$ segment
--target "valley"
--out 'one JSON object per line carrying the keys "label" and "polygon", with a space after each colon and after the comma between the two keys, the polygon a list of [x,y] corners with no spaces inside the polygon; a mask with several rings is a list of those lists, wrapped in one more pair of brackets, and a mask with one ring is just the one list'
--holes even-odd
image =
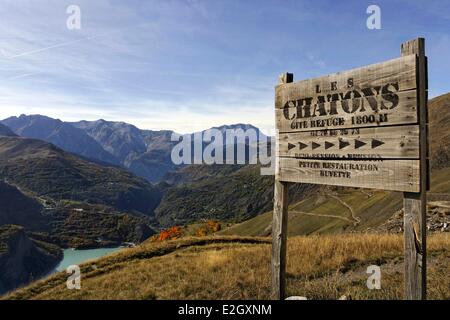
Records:
{"label": "valley", "polygon": [[126,241],[138,243],[154,233],[150,225],[153,212],[160,200],[161,194],[159,190],[146,181],[136,177],[125,171],[112,166],[103,166],[77,157],[43,141],[16,137],[0,137],[0,173],[3,179],[0,185],[4,196],[8,192],[10,197],[2,197],[3,206],[0,207],[0,220],[4,224],[17,224],[23,226],[37,238],[66,247],[108,246]]}
{"label": "valley", "polygon": [[[195,260],[199,245],[208,247],[205,259],[216,261],[221,272],[230,272],[216,255],[215,250],[230,250],[233,257],[241,256],[241,251],[257,255],[263,252],[271,232],[273,200],[273,176],[261,176],[260,165],[247,164],[235,165],[173,165],[170,154],[175,142],[170,141],[173,132],[142,130],[123,122],[85,121],[68,123],[42,116],[22,116],[0,121],[0,226],[4,226],[2,238],[6,239],[11,228],[19,227],[23,236],[40,245],[38,252],[50,250],[53,258],[44,266],[38,268],[33,277],[43,276],[42,268],[54,268],[54,264],[61,259],[61,248],[93,249],[117,247],[125,243],[136,243],[138,247],[111,255],[125,260],[116,261],[108,257],[99,260],[104,262],[104,269],[98,275],[123,268],[123,272],[128,273],[128,254],[151,258],[149,263],[171,258],[171,250],[182,250],[173,255],[187,255]],[[292,184],[289,191],[290,205],[288,233],[294,242],[302,243],[311,237],[323,237],[331,242],[349,235],[355,235],[355,245],[368,234],[386,235],[390,243],[399,243],[402,230],[402,194],[397,192],[300,184]],[[427,229],[437,243],[438,252],[444,252],[434,263],[439,273],[446,253],[440,249],[448,242],[450,195],[450,140],[445,126],[450,112],[450,93],[430,100],[431,189],[429,196]],[[348,289],[358,297],[369,297],[346,283],[344,289],[326,293],[321,286],[333,280],[327,276],[326,280],[302,285],[321,287],[312,297],[333,297]],[[91,298],[95,297],[108,298],[113,292],[91,294],[85,291],[73,295],[51,290],[35,297]],[[231,293],[236,287],[231,287],[222,292],[223,297],[248,298],[267,297],[263,288],[236,296]],[[176,297],[198,298],[205,297],[186,284],[185,291],[164,287]],[[139,289],[140,298],[164,298],[166,293]],[[29,270],[24,270],[7,288],[14,288],[31,280],[25,274]],[[55,285],[65,275],[59,274],[31,285],[38,287],[47,281]],[[171,227],[181,231],[168,239],[160,235]],[[385,264],[394,270],[398,270],[399,254]],[[255,128],[249,125],[240,125],[218,127],[217,130]],[[165,263],[148,267],[160,271],[170,267]],[[378,252],[374,257],[363,257],[362,261],[386,258]],[[385,297],[396,297],[399,289],[392,289]],[[100,281],[95,270],[92,275],[93,283]],[[204,230],[202,225],[215,224],[212,230]],[[147,261],[138,261],[132,257],[133,263],[147,265]],[[34,256],[31,249],[20,254]],[[11,243],[4,241],[3,248],[10,248]],[[219,298],[212,291],[207,297]],[[175,269],[182,274],[187,274],[183,269]],[[129,293],[123,293],[122,298],[130,297]],[[162,281],[146,275],[152,281]],[[105,275],[104,286],[110,280]],[[352,274],[359,270],[356,264]],[[199,278],[194,281],[207,281]]]}

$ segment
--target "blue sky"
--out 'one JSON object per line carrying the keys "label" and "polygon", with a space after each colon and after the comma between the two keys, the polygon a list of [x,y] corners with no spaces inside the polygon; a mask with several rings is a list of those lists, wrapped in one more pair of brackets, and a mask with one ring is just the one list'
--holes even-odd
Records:
{"label": "blue sky", "polygon": [[[269,132],[274,126],[273,89],[281,72],[292,71],[296,80],[318,76],[398,57],[401,43],[419,36],[426,37],[429,62],[430,97],[450,91],[450,0],[335,1],[317,0],[313,1],[199,0],[174,1],[114,0],[2,0],[0,12],[0,119],[13,115],[39,113],[69,121],[102,119],[129,122],[146,129],[172,129],[181,133],[191,132],[222,124],[251,123]],[[372,4],[380,6],[382,30],[370,30],[366,28],[367,7]],[[70,30],[66,27],[67,7],[74,4],[81,8],[81,30]]]}

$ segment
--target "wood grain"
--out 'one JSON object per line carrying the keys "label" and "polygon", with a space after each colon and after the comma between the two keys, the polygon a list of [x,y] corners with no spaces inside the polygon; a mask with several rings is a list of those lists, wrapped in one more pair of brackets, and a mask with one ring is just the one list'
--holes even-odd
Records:
{"label": "wood grain", "polygon": [[413,54],[417,55],[418,65],[418,102],[420,137],[420,157],[419,166],[420,168],[419,193],[404,193],[404,232],[405,266],[405,299],[410,300],[419,300],[426,299],[427,265],[426,238],[426,202],[427,200],[426,191],[429,184],[428,177],[428,152],[427,107],[428,98],[427,89],[428,84],[427,65],[427,59],[425,55],[425,41],[423,37],[403,43],[401,47],[401,55],[408,55]]}
{"label": "wood grain", "polygon": [[[337,92],[344,92],[355,89],[359,90],[364,88],[380,86],[384,86],[388,83],[394,83],[398,82],[400,91],[415,89],[417,85],[416,76],[416,56],[413,54],[384,62],[342,72],[327,75],[322,77],[283,84],[276,86],[275,103],[275,108],[283,108],[287,101],[305,98],[315,98],[320,95],[325,95]],[[353,79],[353,87],[349,87],[348,82],[349,78]],[[317,93],[317,85],[320,89],[320,93]]]}
{"label": "wood grain", "polygon": [[341,186],[356,187],[387,190],[411,192],[418,192],[420,189],[420,181],[419,160],[383,160],[379,161],[371,160],[318,160],[287,158],[280,158],[280,170],[279,177],[280,181],[303,183],[321,184]]}
{"label": "wood grain", "polygon": [[420,193],[405,193],[404,198],[404,244],[405,266],[405,272],[404,276],[405,280],[405,300],[421,300],[426,298],[426,237],[423,229],[424,223],[421,218],[426,209],[426,199],[425,192]]}
{"label": "wood grain", "polygon": [[[360,101],[365,104],[365,111],[352,113],[341,112],[337,115],[328,115],[305,118],[295,118],[297,113],[296,107],[292,107],[288,108],[288,118],[295,117],[291,120],[287,120],[283,109],[275,109],[276,119],[276,123],[277,129],[281,132],[288,132],[305,131],[329,129],[364,127],[374,127],[395,125],[404,124],[414,124],[418,123],[418,118],[417,95],[416,90],[410,90],[398,93],[399,101],[398,105],[393,109],[373,111],[368,104],[366,98],[362,98],[352,99],[355,101]],[[352,123],[352,117],[362,117],[359,119],[375,120],[374,122],[358,123]],[[326,102],[325,107],[328,111],[330,107],[330,102]],[[380,103],[383,97],[379,96],[374,98]],[[342,110],[341,102],[337,102],[337,108]],[[334,125],[329,125],[325,122],[334,120]],[[337,119],[343,119],[338,122]],[[385,122],[385,114],[387,118]]]}
{"label": "wood grain", "polygon": [[[286,274],[286,257],[287,235],[288,211],[288,205],[289,201],[288,196],[288,183],[279,181],[280,169],[280,158],[276,156],[275,172],[274,195],[274,204],[272,228],[272,259],[271,263],[272,279],[272,299],[285,299],[286,295],[285,289],[286,285],[285,272]],[[285,73],[279,76],[280,83],[288,83],[293,81],[293,73]],[[278,152],[279,145],[277,143],[276,148],[276,152]]]}
{"label": "wood grain", "polygon": [[353,159],[363,158],[368,159],[419,159],[419,125],[408,126],[401,126],[370,128],[360,128],[337,130],[330,130],[303,132],[279,133],[278,138],[279,151],[278,156],[285,157],[307,158],[336,159],[342,158]]}
{"label": "wood grain", "polygon": [[274,192],[274,206],[272,228],[272,265],[271,263],[272,271],[272,299],[284,299],[286,295],[285,290],[286,251],[287,237],[288,209],[288,184],[275,179]]}

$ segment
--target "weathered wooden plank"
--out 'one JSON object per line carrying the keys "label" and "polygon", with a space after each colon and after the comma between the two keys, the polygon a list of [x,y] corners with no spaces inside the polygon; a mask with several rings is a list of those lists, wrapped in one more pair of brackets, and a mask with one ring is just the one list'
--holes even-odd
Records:
{"label": "weathered wooden plank", "polygon": [[[350,101],[339,101],[335,102],[333,107],[337,114],[330,115],[331,103],[327,102],[321,107],[328,111],[326,115],[320,115],[319,106],[316,104],[309,107],[311,115],[316,114],[316,116],[305,117],[307,111],[304,105],[300,111],[297,107],[291,107],[284,109],[275,109],[277,129],[282,132],[308,131],[315,130],[362,127],[374,127],[404,124],[418,124],[417,97],[416,89],[397,93],[398,102],[394,108],[388,108],[393,105],[386,102],[382,95],[366,98],[357,98]],[[352,104],[359,106],[358,111],[352,112],[347,112],[343,109],[348,108],[353,109]],[[378,105],[375,110],[371,108],[371,103]],[[349,106],[342,105],[349,102]]]}
{"label": "weathered wooden plank", "polygon": [[425,51],[425,42],[420,38],[418,39],[413,39],[402,43],[401,48],[401,56],[409,56],[418,54],[426,52]]}
{"label": "weathered wooden plank", "polygon": [[412,192],[419,192],[420,188],[420,181],[419,160],[325,160],[284,158],[280,158],[280,165],[279,180],[289,182],[320,184],[355,187],[381,189],[386,190]]}
{"label": "weathered wooden plank", "polygon": [[286,157],[307,158],[336,159],[419,159],[419,125],[407,126],[380,127],[378,128],[359,128],[303,132],[283,133],[279,133],[278,138],[279,151],[278,156]]}
{"label": "weathered wooden plank", "polygon": [[[303,99],[311,99],[315,104],[320,96],[326,96],[330,94],[341,94],[345,95],[347,92],[355,90],[365,95],[363,89],[369,88],[374,94],[378,92],[381,93],[383,87],[394,89],[389,86],[395,84],[395,88],[397,92],[415,89],[417,84],[416,77],[416,61],[415,54],[380,63],[342,72],[332,74],[317,78],[299,81],[291,83],[281,84],[276,87],[275,108],[283,108],[287,102],[294,102]],[[348,99],[353,98],[349,96]]]}
{"label": "weathered wooden plank", "polygon": [[[274,206],[272,228],[272,299],[284,299],[286,295],[285,291],[286,285],[285,275],[286,269],[286,257],[287,235],[288,211],[288,183],[279,181],[280,169],[280,158],[276,156],[275,171],[274,198]],[[284,73],[279,77],[280,83],[288,83],[293,81],[293,74],[289,73]],[[276,154],[280,145],[276,144]]]}
{"label": "weathered wooden plank", "polygon": [[408,55],[413,54],[417,55],[418,65],[418,102],[420,137],[420,159],[419,164],[420,170],[419,193],[404,193],[404,232],[405,266],[405,299],[412,300],[426,299],[426,271],[427,265],[426,260],[426,191],[428,183],[427,179],[428,169],[427,117],[427,60],[425,56],[425,39],[419,38],[402,44],[401,51],[402,55]]}
{"label": "weathered wooden plank", "polygon": [[288,183],[279,181],[276,178],[274,188],[274,207],[272,227],[272,299],[284,299],[286,295],[285,290],[286,251],[287,239],[288,207]]}
{"label": "weathered wooden plank", "polygon": [[404,244],[405,266],[405,272],[404,276],[405,280],[405,299],[410,300],[418,300],[425,299],[426,295],[426,242],[425,232],[423,229],[424,223],[421,218],[426,209],[426,192],[420,193],[405,193],[404,198]]}
{"label": "weathered wooden plank", "polygon": [[284,73],[279,76],[279,84],[293,83],[293,74],[291,73]]}

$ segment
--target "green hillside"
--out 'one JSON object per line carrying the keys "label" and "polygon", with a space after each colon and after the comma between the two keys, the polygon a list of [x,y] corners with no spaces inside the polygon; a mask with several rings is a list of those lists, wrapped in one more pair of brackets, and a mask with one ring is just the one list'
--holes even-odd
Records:
{"label": "green hillside", "polygon": [[112,166],[105,166],[85,160],[62,150],[48,143],[38,140],[13,137],[0,137],[0,175],[10,183],[23,189],[28,190],[41,197],[46,197],[56,200],[68,199],[76,201],[108,205],[120,210],[136,211],[148,215],[153,215],[153,211],[159,202],[160,194],[158,190],[149,183],[142,179],[136,177],[130,173]]}
{"label": "green hillside", "polygon": [[117,245],[123,242],[141,242],[155,232],[150,227],[154,214],[154,209],[160,201],[161,193],[158,188],[126,171],[116,167],[103,165],[86,160],[64,151],[48,143],[42,141],[17,137],[0,137],[0,190],[4,196],[0,201],[0,224],[17,224],[25,227],[28,232],[33,232],[33,237],[65,247],[93,247]]}
{"label": "green hillside", "polygon": [[450,93],[448,93],[437,97],[429,101],[429,121],[430,149],[430,153],[432,161],[432,168],[441,168],[450,166],[450,131],[447,126],[450,122]]}
{"label": "green hillside", "polygon": [[0,180],[0,226],[9,224],[25,226],[28,231],[45,231],[49,229],[49,217],[43,214],[44,209],[42,204],[38,200],[26,195],[16,188]]}
{"label": "green hillside", "polygon": [[[402,193],[376,190],[368,190],[348,188],[321,188],[314,194],[303,200],[290,205],[289,212],[288,232],[289,236],[323,233],[338,233],[344,231],[365,231],[380,225],[388,219],[397,211],[401,209],[403,205],[402,201],[403,197]],[[267,236],[271,233],[272,211],[268,212],[219,232],[219,234],[228,235],[251,236]],[[432,172],[432,188],[429,194],[429,200],[441,199],[446,194],[450,196],[450,167]]]}
{"label": "green hillside", "polygon": [[[215,219],[230,222],[239,222],[256,216],[272,208],[273,192],[273,176],[262,176],[258,165],[233,166],[227,165],[192,165],[185,168],[170,178],[178,183],[175,186],[168,188],[156,210],[156,218],[162,226],[182,225],[206,219]],[[291,190],[290,194],[293,201],[302,198],[317,187],[311,185],[297,184]]]}

